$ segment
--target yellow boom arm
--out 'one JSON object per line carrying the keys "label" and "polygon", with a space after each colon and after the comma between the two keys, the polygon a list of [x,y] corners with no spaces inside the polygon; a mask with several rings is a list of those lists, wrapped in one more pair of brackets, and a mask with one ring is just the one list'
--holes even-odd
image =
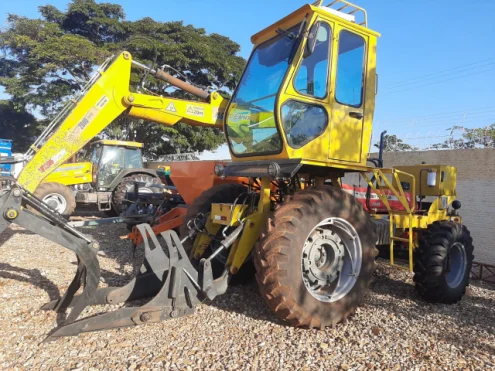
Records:
{"label": "yellow boom arm", "polygon": [[[77,101],[73,102],[73,109],[59,116],[60,125],[53,125],[53,131],[45,143],[38,141],[30,149],[35,153],[19,175],[18,182],[28,191],[33,192],[44,179],[68,159],[78,152],[81,148],[124,112],[130,116],[151,121],[170,126],[180,122],[196,126],[200,126],[222,128],[222,116],[228,101],[216,93],[209,94],[202,90],[173,77],[161,70],[156,71],[133,61],[129,52],[123,52],[107,67],[98,71],[99,76]],[[146,69],[156,77],[200,97],[203,101],[191,101],[137,93],[131,93],[130,88],[130,78],[132,65],[142,69]]]}

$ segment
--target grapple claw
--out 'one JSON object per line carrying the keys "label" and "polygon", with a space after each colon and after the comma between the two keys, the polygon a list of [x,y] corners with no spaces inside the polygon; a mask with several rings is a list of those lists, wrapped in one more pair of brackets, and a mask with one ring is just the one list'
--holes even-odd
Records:
{"label": "grapple claw", "polygon": [[[143,238],[144,246],[144,261],[137,276],[123,287],[110,287],[97,289],[100,279],[100,269],[97,257],[97,243],[89,239],[46,209],[47,207],[27,191],[23,191],[21,198],[18,191],[15,197],[13,191],[0,197],[0,214],[6,215],[5,210],[15,209],[17,213],[12,220],[0,218],[0,227],[14,221],[21,226],[36,232],[40,235],[51,240],[76,253],[78,261],[77,272],[63,297],[44,305],[42,309],[63,312],[70,308],[70,312],[62,325],[52,331],[44,341],[50,341],[62,336],[74,336],[84,332],[132,326],[179,317],[193,313],[195,305],[207,297],[211,299],[226,290],[228,276],[227,271],[220,279],[214,280],[208,263],[198,272],[191,263],[176,232],[170,230],[161,233],[163,246],[148,223],[136,226]],[[145,297],[150,297],[151,301],[139,307],[124,307],[118,310],[77,320],[79,316],[88,305],[99,304],[117,304]],[[44,212],[43,216],[33,214],[21,207],[21,200],[28,200]],[[82,285],[82,293],[75,295]]]}

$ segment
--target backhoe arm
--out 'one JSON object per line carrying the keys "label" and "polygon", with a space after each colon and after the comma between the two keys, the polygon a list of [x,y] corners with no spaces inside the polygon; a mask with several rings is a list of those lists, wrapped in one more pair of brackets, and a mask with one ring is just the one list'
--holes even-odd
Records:
{"label": "backhoe arm", "polygon": [[[174,125],[180,121],[191,125],[222,128],[222,114],[228,102],[217,93],[210,94],[183,81],[175,78],[161,70],[155,71],[133,60],[129,52],[123,52],[110,63],[101,67],[98,72],[99,76],[92,79],[79,98],[69,103],[31,148],[32,157],[18,177],[18,183],[32,193],[44,179],[57,168],[75,154],[113,121],[122,114],[159,123],[165,125]],[[199,97],[202,101],[190,101],[130,92],[130,76],[132,66],[147,70],[152,75]]]}

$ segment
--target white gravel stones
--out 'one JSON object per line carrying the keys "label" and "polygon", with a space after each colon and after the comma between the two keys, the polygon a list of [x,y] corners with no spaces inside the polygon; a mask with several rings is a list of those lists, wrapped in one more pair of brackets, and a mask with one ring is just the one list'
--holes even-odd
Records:
{"label": "white gravel stones", "polygon": [[[322,331],[291,328],[281,323],[267,307],[259,295],[255,282],[230,288],[228,292],[214,301],[199,306],[193,316],[132,328],[85,334],[72,338],[63,338],[49,344],[40,344],[44,337],[57,323],[57,314],[38,310],[42,304],[59,296],[71,280],[75,270],[71,253],[51,242],[14,226],[0,237],[0,369],[56,369],[79,370],[119,369],[140,370],[168,369],[173,370],[335,370],[364,370],[371,369],[408,370],[453,369],[486,370],[495,368],[495,286],[476,282],[471,287],[471,295],[458,304],[450,306],[426,304],[416,297],[410,274],[380,264],[364,304],[351,319],[335,328]],[[140,251],[133,259],[130,244],[117,238],[127,233],[125,226],[117,224],[82,230],[97,238],[104,253],[99,258],[106,284],[123,285],[139,267]],[[84,316],[112,308],[99,306],[86,310]]]}

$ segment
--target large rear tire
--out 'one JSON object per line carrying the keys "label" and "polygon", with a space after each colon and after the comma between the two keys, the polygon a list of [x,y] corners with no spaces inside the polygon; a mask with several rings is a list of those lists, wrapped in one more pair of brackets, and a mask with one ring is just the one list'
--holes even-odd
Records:
{"label": "large rear tire", "polygon": [[[111,204],[112,204],[112,209],[107,211],[107,215],[111,216],[115,216],[120,215],[123,211],[123,207],[125,200],[127,191],[132,191],[134,186],[134,182],[151,183],[155,183],[160,184],[161,182],[160,178],[156,177],[146,174],[140,174],[138,173],[122,178],[122,180],[113,192]],[[142,186],[144,187],[139,187],[139,193],[153,193],[152,187],[146,187]]]}
{"label": "large rear tire", "polygon": [[41,183],[35,191],[34,195],[40,199],[45,203],[64,217],[68,219],[74,211],[76,206],[76,201],[73,193],[70,188],[62,184],[54,182],[48,182],[46,183]]}
{"label": "large rear tire", "polygon": [[451,221],[439,221],[432,224],[420,235],[418,247],[415,252],[414,273],[414,280],[417,291],[422,298],[428,302],[450,304],[458,302],[462,298],[469,283],[469,277],[474,257],[472,239],[468,230],[465,226]]}
{"label": "large rear tire", "polygon": [[320,186],[298,192],[275,211],[268,221],[261,241],[257,244],[255,257],[256,275],[262,297],[278,317],[294,326],[322,328],[335,325],[350,316],[362,302],[372,277],[377,251],[375,247],[376,237],[375,228],[369,215],[353,197],[342,190],[327,186]]}

